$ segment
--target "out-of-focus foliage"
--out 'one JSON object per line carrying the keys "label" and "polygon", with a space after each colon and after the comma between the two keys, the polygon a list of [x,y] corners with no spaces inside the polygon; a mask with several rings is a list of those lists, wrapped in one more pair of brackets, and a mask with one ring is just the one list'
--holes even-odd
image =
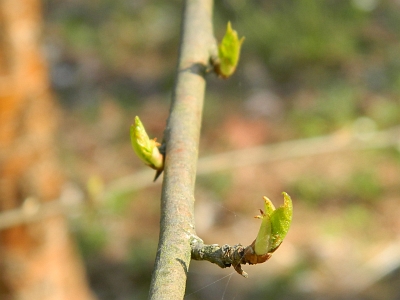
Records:
{"label": "out-of-focus foliage", "polygon": [[[394,116],[400,113],[398,98],[393,95],[399,92],[400,68],[400,60],[398,54],[398,41],[400,37],[400,19],[398,15],[399,4],[395,1],[362,0],[346,1],[261,1],[239,1],[217,2],[217,14],[221,18],[234,14],[236,18],[232,19],[246,37],[246,50],[241,57],[244,64],[254,61],[261,66],[249,74],[255,76],[248,79],[250,87],[260,88],[264,84],[287,100],[293,109],[289,111],[292,124],[300,130],[299,134],[314,135],[323,134],[341,126],[358,115],[363,114],[370,116],[384,126],[392,125],[398,123]],[[373,108],[375,100],[379,101],[378,109]]]}
{"label": "out-of-focus foliage", "polygon": [[[217,36],[222,36],[229,18],[246,38],[246,50],[242,55],[242,66],[230,83],[212,83],[209,92],[240,96],[250,102],[252,89],[264,89],[285,101],[290,120],[299,130],[298,135],[318,135],[339,127],[359,114],[370,116],[384,126],[392,125],[397,122],[397,117],[400,112],[398,98],[394,96],[400,89],[400,60],[398,54],[398,41],[400,37],[400,19],[397,12],[399,7],[397,1],[360,0],[346,1],[257,1],[216,1],[215,19]],[[171,87],[178,46],[180,11],[180,2],[110,1],[102,0],[82,2],[49,0],[46,2],[48,27],[47,47],[52,64],[53,82],[66,103],[96,103],[105,97],[115,98],[129,106],[139,105],[144,98],[152,95],[168,93]],[[271,101],[265,95],[258,112],[264,111]],[[239,80],[242,87],[236,92],[233,88]]]}
{"label": "out-of-focus foliage", "polygon": [[57,90],[62,93],[64,101],[69,104],[84,102],[85,105],[98,102],[106,94],[110,94],[123,103],[130,105],[139,104],[142,96],[157,93],[163,90],[163,86],[170,87],[172,73],[179,43],[180,1],[174,1],[166,3],[162,1],[110,1],[106,0],[86,1],[70,1],[48,0],[45,5],[47,12],[47,48],[52,65],[53,74],[52,79]]}
{"label": "out-of-focus foliage", "polygon": [[[222,14],[226,14],[228,7],[231,13],[235,12],[239,28],[243,28],[250,41],[252,53],[257,53],[269,67],[272,76],[281,82],[285,82],[296,79],[303,84],[313,85],[320,84],[336,75],[353,75],[346,72],[345,68],[358,67],[371,74],[360,74],[366,82],[369,76],[378,75],[372,73],[371,67],[375,67],[375,72],[385,66],[389,67],[391,78],[386,78],[387,82],[391,79],[393,85],[399,78],[398,71],[392,72],[400,67],[398,59],[394,51],[397,46],[397,40],[400,35],[400,23],[396,11],[398,4],[394,1],[333,1],[329,0],[323,1],[302,0],[298,1],[287,0],[262,2],[254,1],[239,1],[223,2],[219,4]],[[377,55],[381,55],[382,62],[371,61],[361,66],[356,66],[357,62]],[[378,82],[367,82],[370,88],[380,88],[372,84],[384,86]],[[390,83],[386,82],[388,87]]]}
{"label": "out-of-focus foliage", "polygon": [[[228,81],[217,80],[213,74],[208,80],[199,156],[287,140],[336,133],[339,142],[355,132],[362,138],[375,131],[399,125],[400,105],[400,3],[394,0],[271,0],[215,1],[214,27],[217,38],[223,36],[229,19],[237,31],[246,38],[239,66]],[[372,272],[353,275],[398,234],[400,227],[398,217],[400,154],[395,147],[385,150],[314,156],[240,168],[199,176],[196,187],[196,228],[206,243],[251,243],[249,232],[257,233],[257,226],[249,228],[248,219],[254,212],[259,195],[266,193],[276,199],[284,189],[296,200],[296,215],[284,243],[265,268],[262,264],[249,270],[253,286],[235,278],[219,281],[228,272],[206,264],[193,263],[190,268],[187,299],[259,299],[267,295],[272,299],[305,299],[346,295],[348,291],[332,287],[333,282],[341,282],[348,273],[353,285]],[[106,189],[117,180],[135,174],[143,166],[132,153],[128,131],[134,115],[140,115],[150,136],[163,136],[179,45],[181,1],[45,0],[45,49],[49,59],[53,86],[65,110],[61,144],[66,173],[83,187],[92,176],[100,176]],[[110,200],[91,199],[101,221],[94,221],[90,213],[81,217],[87,220],[75,223],[82,250],[89,260],[94,280],[100,281],[93,265],[103,266],[104,258],[129,267],[129,280],[135,287],[134,299],[146,299],[145,287],[154,258],[147,249],[155,250],[158,234],[159,186],[136,191],[123,190]],[[117,291],[123,291],[124,274],[118,267],[103,275]],[[377,290],[384,299],[392,299],[395,289]],[[383,299],[371,296],[376,289],[366,290],[364,299]],[[252,272],[260,272],[261,276],[253,276]]]}

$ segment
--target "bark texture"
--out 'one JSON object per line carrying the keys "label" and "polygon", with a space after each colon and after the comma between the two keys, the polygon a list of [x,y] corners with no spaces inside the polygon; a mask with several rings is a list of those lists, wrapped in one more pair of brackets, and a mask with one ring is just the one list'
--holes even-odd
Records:
{"label": "bark texture", "polygon": [[197,164],[199,140],[205,87],[205,73],[209,62],[210,54],[215,44],[212,32],[212,0],[186,0],[183,13],[181,41],[177,75],[171,106],[170,114],[165,132],[166,151],[163,187],[162,192],[161,209],[160,235],[155,267],[153,273],[149,299],[183,299],[185,291],[186,280],[191,256],[191,248],[190,244],[191,236],[195,234],[194,229],[194,188]]}

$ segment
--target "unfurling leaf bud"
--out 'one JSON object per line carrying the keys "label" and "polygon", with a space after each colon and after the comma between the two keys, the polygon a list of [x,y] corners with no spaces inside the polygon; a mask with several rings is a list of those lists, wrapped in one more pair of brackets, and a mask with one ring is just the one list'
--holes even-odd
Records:
{"label": "unfurling leaf bud", "polygon": [[276,209],[270,200],[266,197],[264,197],[265,205],[265,212],[261,211],[261,216],[256,217],[262,219],[260,229],[254,244],[254,250],[257,255],[264,255],[269,253],[273,253],[280,245],[285,237],[289,229],[291,223],[293,210],[291,198],[287,193],[283,192],[284,200],[284,205]]}
{"label": "unfurling leaf bud", "polygon": [[148,136],[143,125],[138,116],[135,116],[135,123],[131,125],[130,132],[131,142],[133,149],[139,158],[147,165],[156,170],[161,171],[163,168],[163,156],[160,152],[158,147],[160,144],[156,142],[156,139],[151,140]]}
{"label": "unfurling leaf bud", "polygon": [[218,58],[214,65],[215,72],[220,76],[224,78],[230,77],[234,72],[237,66],[239,60],[240,54],[241,46],[244,40],[243,36],[240,40],[236,31],[232,29],[230,21],[229,23],[228,21],[226,33],[218,47]]}

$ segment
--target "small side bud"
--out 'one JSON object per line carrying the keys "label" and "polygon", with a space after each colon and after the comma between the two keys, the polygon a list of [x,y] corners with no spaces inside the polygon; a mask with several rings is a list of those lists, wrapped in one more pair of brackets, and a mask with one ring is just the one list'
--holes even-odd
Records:
{"label": "small side bud", "polygon": [[214,63],[214,70],[219,76],[223,78],[227,78],[231,76],[235,71],[239,60],[240,54],[241,46],[244,40],[243,36],[240,40],[236,31],[232,29],[230,21],[229,23],[228,21],[226,33],[218,47],[218,59]]}
{"label": "small side bud", "polygon": [[160,152],[158,148],[160,144],[156,142],[156,139],[149,139],[144,127],[138,116],[135,116],[135,123],[131,125],[130,130],[130,134],[132,147],[136,154],[145,164],[158,171],[163,171],[163,156]]}

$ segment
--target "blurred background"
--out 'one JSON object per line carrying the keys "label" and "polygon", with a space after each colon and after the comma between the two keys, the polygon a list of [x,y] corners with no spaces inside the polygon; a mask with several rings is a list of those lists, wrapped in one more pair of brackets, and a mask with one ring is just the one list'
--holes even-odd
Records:
{"label": "blurred background", "polygon": [[[215,36],[221,40],[228,20],[245,40],[236,74],[226,82],[210,73],[208,80],[200,145],[199,173],[196,186],[196,226],[198,235],[207,243],[249,245],[256,236],[260,221],[253,218],[263,206],[262,196],[267,196],[278,206],[283,203],[282,190],[290,194],[294,204],[294,218],[288,235],[279,249],[266,264],[242,267],[250,276],[245,280],[231,269],[221,269],[207,262],[191,262],[185,299],[400,299],[400,82],[400,2],[396,0],[291,0],[228,0],[215,2],[214,19]],[[82,259],[76,258],[86,270],[89,288],[97,299],[146,299],[157,247],[159,227],[159,206],[162,178],[152,184],[153,174],[136,158],[130,146],[129,127],[135,116],[139,115],[150,136],[161,140],[168,115],[178,53],[182,1],[108,0],[43,0],[36,22],[40,23],[41,34],[38,43],[48,74],[43,77],[52,92],[47,105],[56,105],[51,117],[58,127],[50,144],[62,178],[56,206],[36,205],[28,192],[11,206],[2,206],[4,222],[6,208],[13,208],[16,221],[22,211],[35,210],[30,216],[49,210],[52,219],[59,211],[63,212],[77,250]],[[9,231],[20,223],[11,221],[1,231]],[[3,8],[3,19],[7,19],[7,10]]]}

